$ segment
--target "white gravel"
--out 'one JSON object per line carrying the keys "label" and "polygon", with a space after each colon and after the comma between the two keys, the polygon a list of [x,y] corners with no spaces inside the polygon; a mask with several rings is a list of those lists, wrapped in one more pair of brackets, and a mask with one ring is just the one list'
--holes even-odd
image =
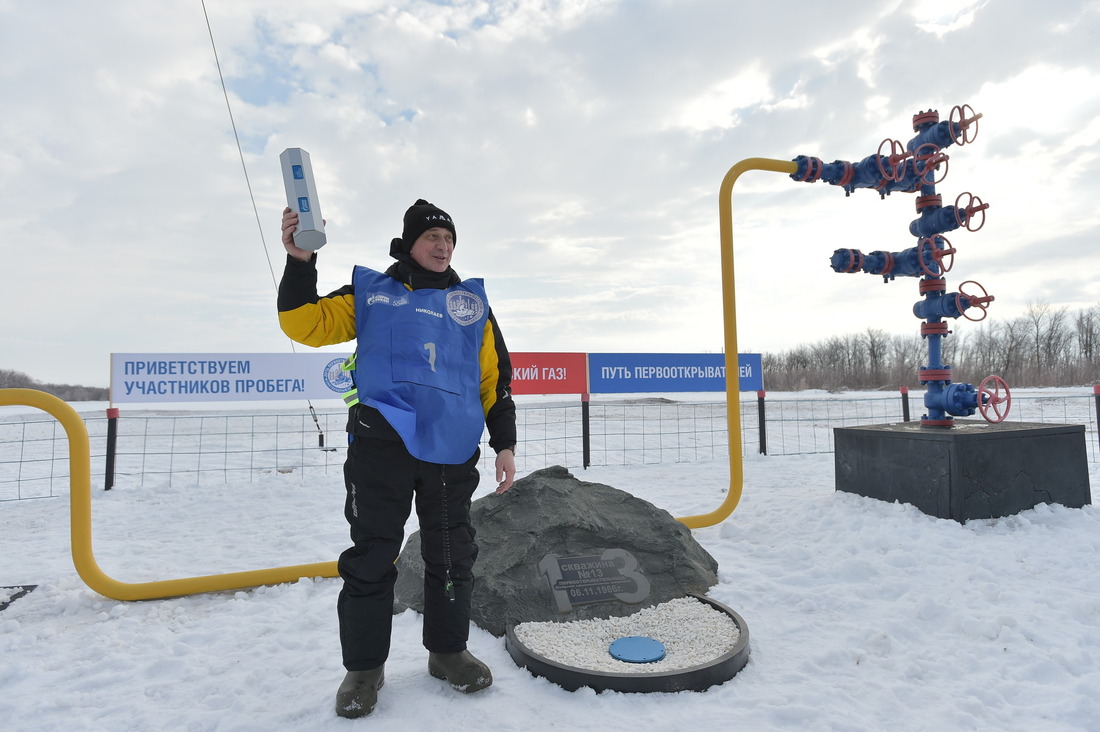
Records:
{"label": "white gravel", "polygon": [[[690,597],[684,597],[641,610],[629,616],[561,622],[534,622],[518,624],[514,629],[515,637],[530,650],[555,663],[595,671],[619,673],[657,673],[683,669],[713,661],[734,648],[739,639],[739,628],[729,616],[710,605]],[[666,649],[665,659],[650,663],[631,663],[614,659],[608,651],[613,641],[626,636],[648,636],[663,643]]]}

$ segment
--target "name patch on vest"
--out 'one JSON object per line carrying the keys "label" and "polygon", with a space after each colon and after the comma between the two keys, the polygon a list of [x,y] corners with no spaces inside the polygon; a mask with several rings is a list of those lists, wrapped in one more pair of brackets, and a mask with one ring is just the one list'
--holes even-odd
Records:
{"label": "name patch on vest", "polygon": [[448,292],[446,298],[447,312],[454,321],[460,325],[467,326],[480,320],[485,311],[485,305],[481,298],[474,294],[462,290]]}

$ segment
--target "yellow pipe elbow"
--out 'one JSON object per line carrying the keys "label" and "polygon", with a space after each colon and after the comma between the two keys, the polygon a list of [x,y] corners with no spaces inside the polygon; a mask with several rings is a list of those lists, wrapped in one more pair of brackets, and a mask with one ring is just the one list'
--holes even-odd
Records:
{"label": "yellow pipe elbow", "polygon": [[789,174],[795,173],[798,167],[794,162],[764,158],[749,158],[736,163],[726,174],[721,184],[719,198],[721,266],[723,298],[724,344],[726,372],[727,418],[730,478],[728,491],[722,504],[712,512],[677,518],[689,528],[701,528],[717,524],[726,519],[738,505],[743,491],[743,461],[741,453],[741,429],[738,372],[738,353],[733,241],[732,193],[734,185],[742,173],[752,170],[761,170]]}
{"label": "yellow pipe elbow", "polygon": [[70,533],[72,557],[78,575],[93,590],[109,598],[126,601],[152,599],[245,588],[262,585],[292,582],[305,577],[334,577],[338,575],[335,561],[195,577],[139,583],[127,583],[111,578],[102,571],[95,560],[92,546],[90,445],[86,428],[80,416],[63,400],[44,392],[28,389],[0,389],[0,406],[21,405],[35,407],[52,415],[65,429],[69,445],[70,481]]}

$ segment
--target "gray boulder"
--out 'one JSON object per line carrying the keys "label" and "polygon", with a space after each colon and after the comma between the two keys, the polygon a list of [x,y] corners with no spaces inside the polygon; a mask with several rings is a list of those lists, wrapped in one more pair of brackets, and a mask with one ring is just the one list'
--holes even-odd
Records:
{"label": "gray boulder", "polygon": [[[510,625],[535,621],[560,621],[630,615],[638,610],[693,593],[703,594],[717,582],[717,561],[695,541],[689,529],[664,510],[630,494],[610,486],[578,480],[563,467],[555,466],[534,472],[516,482],[506,494],[485,496],[472,503],[471,516],[480,552],[474,569],[475,577],[471,614],[474,624],[500,637]],[[398,559],[395,612],[410,608],[423,612],[423,567],[419,531],[411,536]]]}

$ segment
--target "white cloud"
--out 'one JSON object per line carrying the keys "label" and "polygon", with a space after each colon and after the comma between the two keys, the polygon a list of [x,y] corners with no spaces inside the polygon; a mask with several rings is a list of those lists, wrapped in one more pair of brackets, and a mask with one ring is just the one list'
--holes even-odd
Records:
{"label": "white cloud", "polygon": [[319,58],[329,61],[345,70],[352,71],[358,71],[360,67],[360,63],[355,57],[352,51],[348,47],[334,43],[326,43],[321,50],[319,54]]}
{"label": "white cloud", "polygon": [[977,12],[990,0],[915,0],[910,7],[910,11],[919,29],[938,36],[942,36],[969,27],[974,23]]}
{"label": "white cloud", "polygon": [[767,75],[758,65],[752,65],[735,76],[725,79],[710,87],[697,97],[687,102],[675,121],[676,126],[697,131],[705,131],[713,129],[730,129],[741,123],[737,111],[771,102],[773,96]]}
{"label": "white cloud", "polygon": [[557,221],[576,220],[581,219],[589,214],[585,202],[577,200],[569,200],[555,206],[546,212],[536,215],[532,220],[532,224],[543,224]]}
{"label": "white cloud", "polygon": [[980,88],[973,101],[989,119],[984,125],[993,120],[1004,130],[1028,130],[1045,137],[1071,135],[1083,125],[1089,125],[1100,112],[1100,71],[1084,67],[1067,67],[1050,63],[1038,63],[1024,68],[1012,76],[1001,81],[985,83]]}
{"label": "white cloud", "polygon": [[327,41],[331,34],[331,29],[327,29],[313,22],[298,22],[287,26],[278,33],[280,40],[286,43],[310,46],[319,46]]}

